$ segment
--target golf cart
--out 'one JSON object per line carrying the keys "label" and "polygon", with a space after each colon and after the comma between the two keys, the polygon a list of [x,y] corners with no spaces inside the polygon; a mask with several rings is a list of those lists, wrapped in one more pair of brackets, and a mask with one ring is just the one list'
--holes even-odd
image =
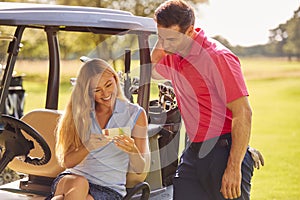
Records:
{"label": "golf cart", "polygon": [[[140,182],[132,176],[128,176],[126,185],[128,192],[124,199],[172,199],[172,178],[178,163],[179,140],[181,125],[181,120],[172,86],[168,83],[151,84],[151,71],[150,50],[156,38],[156,27],[154,21],[150,18],[135,16],[128,12],[117,10],[99,8],[17,3],[0,3],[0,58],[2,69],[1,73],[0,98],[0,154],[0,172],[7,168],[14,170],[21,175],[22,179],[0,186],[0,193],[1,199],[44,199],[49,195],[51,182],[58,174],[64,170],[58,163],[54,152],[55,140],[55,130],[58,119],[61,115],[63,108],[59,110],[59,104],[63,104],[62,92],[62,78],[65,71],[61,61],[61,46],[66,42],[60,38],[72,37],[74,49],[77,44],[76,37],[94,38],[97,44],[80,44],[79,48],[85,49],[86,53],[79,55],[73,52],[70,56],[67,51],[63,52],[65,58],[75,59],[84,61],[89,58],[101,58],[109,62],[118,70],[122,81],[125,95],[131,102],[139,104],[145,109],[149,120],[148,134],[151,153],[151,166],[144,181]],[[5,102],[7,98],[15,67],[20,59],[20,50],[25,36],[30,38],[39,39],[41,34],[47,46],[44,50],[48,55],[48,66],[37,66],[47,68],[47,77],[45,81],[45,94],[40,99],[45,98],[45,102],[33,109],[27,110],[25,104],[24,115],[20,118],[5,114]],[[26,91],[31,89],[29,84]],[[30,96],[25,97],[30,101]]]}

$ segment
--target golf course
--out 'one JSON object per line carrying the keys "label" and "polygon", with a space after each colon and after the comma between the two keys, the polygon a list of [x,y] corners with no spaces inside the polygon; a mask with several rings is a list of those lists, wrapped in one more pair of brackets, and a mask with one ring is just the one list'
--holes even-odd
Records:
{"label": "golf course", "polygon": [[[250,145],[263,153],[266,165],[255,170],[253,176],[251,196],[252,200],[300,200],[300,92],[300,62],[295,60],[289,61],[285,58],[274,58],[256,57],[254,58],[240,58],[241,63],[250,95],[249,99],[253,111],[252,130]],[[45,101],[44,99],[47,68],[48,64],[47,61],[18,61],[16,64],[16,69],[17,74],[24,75],[23,80],[23,86],[26,92],[24,112],[39,107],[44,107]],[[70,93],[71,89],[70,78],[75,76],[77,70],[81,64],[80,61],[63,61],[61,64],[63,73],[66,75],[61,78],[60,100],[59,109],[63,109]]]}

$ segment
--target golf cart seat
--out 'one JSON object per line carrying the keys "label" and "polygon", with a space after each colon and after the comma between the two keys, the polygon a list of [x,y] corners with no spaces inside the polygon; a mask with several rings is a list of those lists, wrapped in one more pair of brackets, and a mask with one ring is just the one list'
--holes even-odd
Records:
{"label": "golf cart seat", "polygon": [[[47,142],[50,148],[51,152],[51,159],[47,164],[43,165],[31,165],[22,161],[18,158],[14,158],[9,164],[8,167],[15,171],[29,175],[28,180],[21,180],[20,185],[20,189],[41,194],[46,196],[50,193],[51,189],[51,184],[54,179],[58,174],[64,170],[59,164],[56,158],[55,153],[55,131],[59,117],[61,116],[61,112],[56,110],[44,109],[39,109],[29,112],[20,119],[25,122],[38,131]],[[141,196],[141,199],[148,199],[150,195],[150,185],[144,181],[148,173],[140,174],[128,173],[126,185],[127,189],[127,194],[123,199],[128,200],[135,195],[135,197]],[[36,148],[30,151],[30,157],[40,157],[43,153],[39,145],[35,143]],[[27,134],[23,132],[23,133],[26,138],[31,138]],[[136,194],[141,191],[143,192],[140,194]]]}

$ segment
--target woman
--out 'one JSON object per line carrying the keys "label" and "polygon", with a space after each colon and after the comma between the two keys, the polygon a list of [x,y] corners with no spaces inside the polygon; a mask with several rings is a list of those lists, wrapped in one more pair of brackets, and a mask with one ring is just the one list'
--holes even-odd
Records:
{"label": "woman", "polygon": [[[126,175],[128,171],[136,173],[142,173],[148,170],[149,164],[149,151],[147,133],[147,118],[145,112],[140,106],[129,103],[123,95],[118,77],[115,71],[105,61],[98,59],[92,59],[84,64],[80,70],[68,104],[58,126],[57,133],[56,153],[61,165],[67,169],[55,179],[52,186],[53,200],[64,199],[81,200],[85,199],[89,200],[108,199],[121,199],[126,193]],[[127,136],[126,134],[116,136],[112,138],[101,133],[104,129],[115,128],[121,128],[129,127],[131,131],[131,135]]]}

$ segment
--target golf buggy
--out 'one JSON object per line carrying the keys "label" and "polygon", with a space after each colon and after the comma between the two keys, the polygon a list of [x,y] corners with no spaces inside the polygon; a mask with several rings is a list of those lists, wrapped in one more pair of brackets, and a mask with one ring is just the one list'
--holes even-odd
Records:
{"label": "golf buggy", "polygon": [[[20,174],[21,179],[4,185],[0,185],[0,193],[1,199],[45,199],[50,192],[50,185],[55,177],[64,170],[58,163],[55,153],[55,128],[64,108],[59,108],[60,104],[64,105],[63,91],[62,87],[66,87],[62,79],[65,70],[61,60],[61,54],[64,58],[78,60],[78,66],[88,58],[101,58],[112,64],[119,73],[126,97],[132,102],[138,104],[144,108],[148,116],[149,124],[148,132],[151,155],[151,167],[143,182],[136,181],[135,176],[128,176],[126,185],[128,191],[124,199],[172,199],[172,181],[178,162],[179,143],[181,126],[181,117],[176,103],[176,99],[171,83],[151,83],[151,70],[150,51],[156,40],[156,27],[154,21],[150,18],[135,16],[128,12],[117,10],[99,8],[16,3],[0,3],[0,58],[1,64],[0,107],[0,172],[8,168]],[[45,93],[38,100],[46,99],[40,104],[36,103],[37,107],[27,110],[25,105],[21,118],[9,115],[5,111],[5,106],[13,79],[13,72],[22,56],[21,47],[25,49],[28,42],[24,40],[25,36],[34,40],[38,40],[36,48],[41,48],[42,38],[46,45],[42,52],[47,54],[48,66],[36,66],[40,68],[47,68],[47,76],[44,81],[45,85]],[[73,47],[86,50],[84,54],[73,51],[69,56],[66,50],[62,52],[66,37],[72,37]],[[95,44],[77,44],[76,37],[85,37],[87,42],[93,40]],[[27,101],[32,101],[28,92]],[[31,91],[29,84],[25,91]],[[72,87],[71,82],[67,87]],[[73,70],[79,70],[75,66]]]}

